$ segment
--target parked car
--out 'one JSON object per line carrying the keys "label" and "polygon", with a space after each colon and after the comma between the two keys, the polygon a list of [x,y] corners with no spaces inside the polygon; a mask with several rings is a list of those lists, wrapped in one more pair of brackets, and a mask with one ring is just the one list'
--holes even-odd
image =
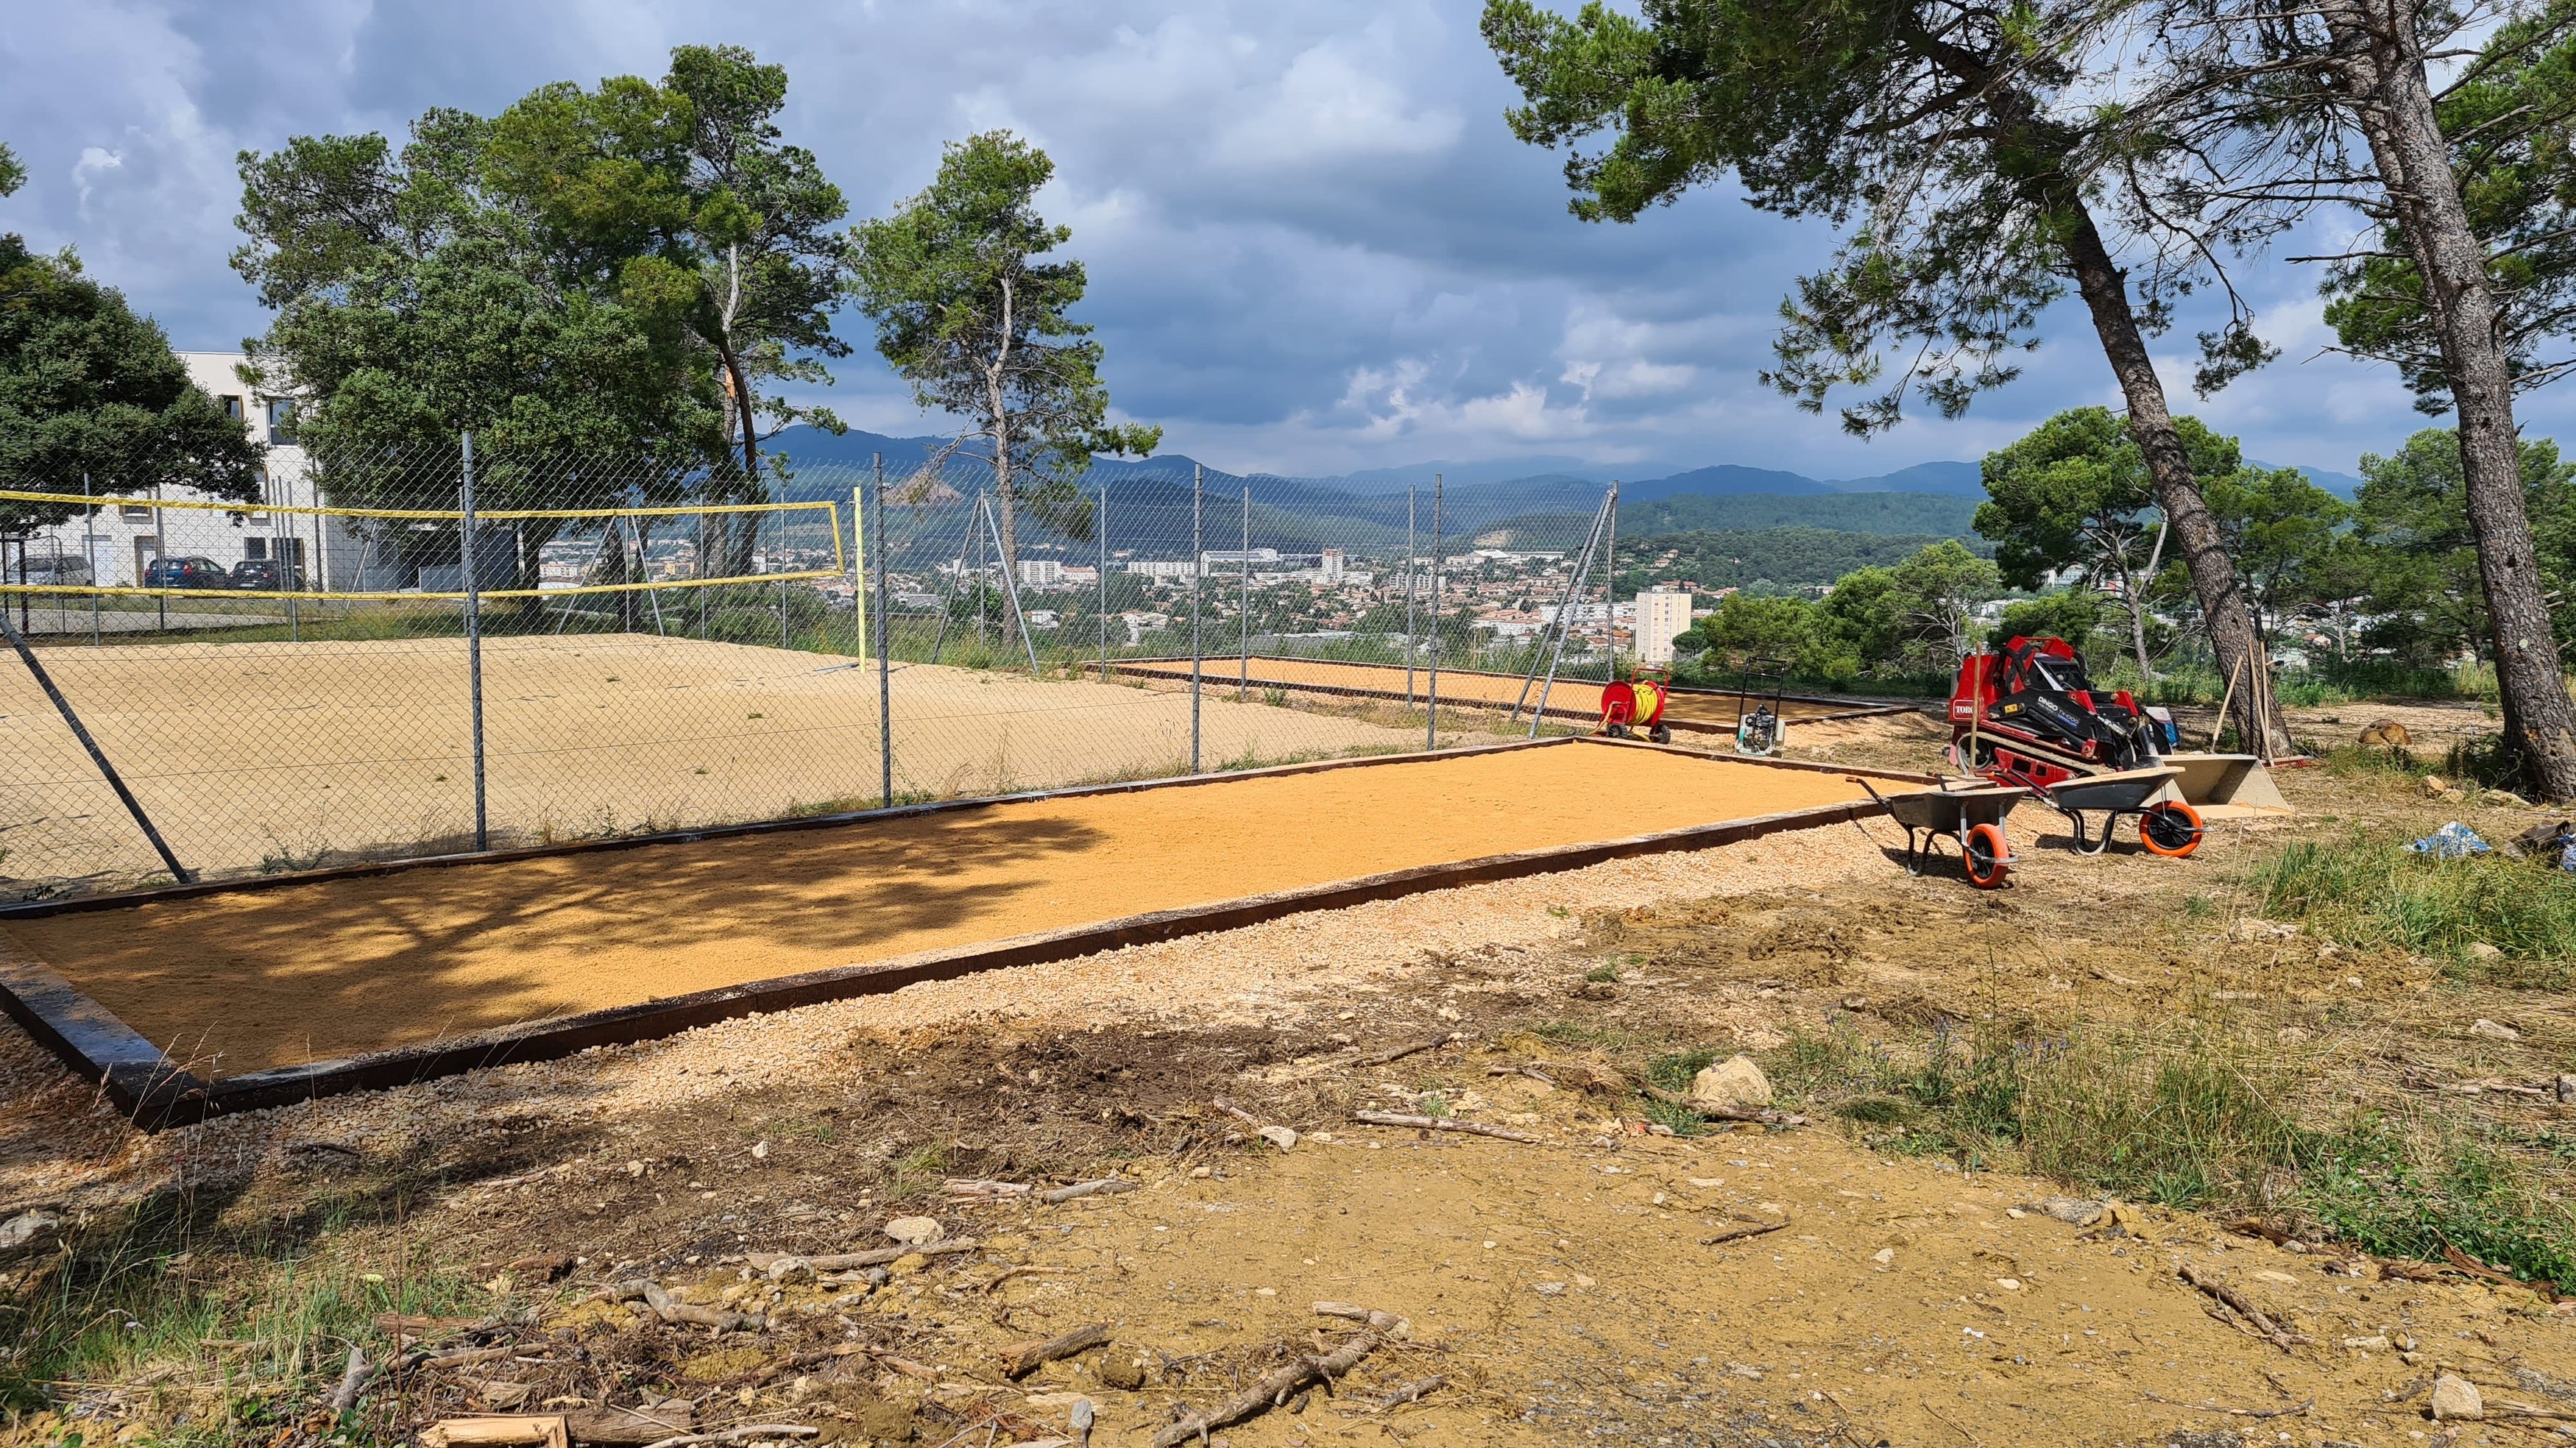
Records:
{"label": "parked car", "polygon": [[196,556],[154,558],[147,566],[142,586],[150,588],[184,588],[207,589],[234,587],[233,581],[222,565],[212,559]]}
{"label": "parked car", "polygon": [[9,581],[37,587],[89,585],[94,579],[88,560],[77,554],[55,554],[31,552],[22,559],[13,561],[3,569]]}
{"label": "parked car", "polygon": [[231,586],[242,589],[268,591],[303,591],[306,587],[303,571],[300,566],[282,564],[276,559],[247,559],[234,565],[230,574]]}

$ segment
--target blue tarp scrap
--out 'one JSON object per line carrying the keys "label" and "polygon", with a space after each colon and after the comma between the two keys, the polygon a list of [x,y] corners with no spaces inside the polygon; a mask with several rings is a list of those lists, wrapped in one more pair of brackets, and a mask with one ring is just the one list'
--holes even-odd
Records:
{"label": "blue tarp scrap", "polygon": [[2446,824],[2432,834],[2416,841],[2409,846],[2410,851],[2440,859],[2457,859],[2476,854],[2490,852],[2491,847],[2465,824],[2454,821]]}

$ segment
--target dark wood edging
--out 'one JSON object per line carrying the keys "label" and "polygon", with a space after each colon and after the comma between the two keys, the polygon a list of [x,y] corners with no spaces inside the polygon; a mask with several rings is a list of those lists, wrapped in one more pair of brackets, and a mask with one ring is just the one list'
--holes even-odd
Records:
{"label": "dark wood edging", "polygon": [[[783,977],[467,1035],[444,1042],[208,1081],[186,1070],[51,969],[0,949],[0,1006],[76,1069],[99,1082],[109,1100],[148,1131],[350,1091],[380,1089],[505,1063],[559,1058],[601,1045],[634,1043],[737,1017],[893,991],[912,984],[1052,961],[1433,890],[1569,870],[1618,858],[1700,849],[1878,814],[1883,806],[1860,800],[1611,840],[1422,866],[1322,885],[1140,915],[1056,931]],[[1673,746],[1577,737],[1540,745],[1592,744],[1649,750],[1707,761],[1928,783],[1928,776],[1781,760],[1737,759]],[[1350,763],[1413,762],[1428,755]]]}

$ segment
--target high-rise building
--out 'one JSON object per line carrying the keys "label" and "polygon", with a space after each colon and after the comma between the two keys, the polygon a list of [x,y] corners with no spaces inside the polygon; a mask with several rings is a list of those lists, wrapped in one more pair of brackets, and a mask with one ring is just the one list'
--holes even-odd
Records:
{"label": "high-rise building", "polygon": [[1636,598],[1635,653],[1640,664],[1668,665],[1675,659],[1674,636],[1690,630],[1692,596],[1690,592],[1657,588],[1641,592]]}

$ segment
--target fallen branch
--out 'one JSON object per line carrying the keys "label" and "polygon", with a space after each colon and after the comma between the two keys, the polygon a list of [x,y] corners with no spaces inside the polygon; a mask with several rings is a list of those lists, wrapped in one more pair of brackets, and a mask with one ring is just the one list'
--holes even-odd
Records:
{"label": "fallen branch", "polygon": [[1377,1334],[1364,1331],[1327,1356],[1303,1356],[1261,1378],[1251,1387],[1207,1411],[1191,1415],[1159,1431],[1150,1441],[1151,1448],[1177,1448],[1180,1444],[1203,1438],[1209,1431],[1238,1423],[1284,1403],[1292,1394],[1318,1381],[1329,1388],[1335,1380],[1347,1374],[1377,1345]]}
{"label": "fallen branch", "polygon": [[956,1240],[919,1245],[900,1245],[852,1253],[813,1255],[778,1253],[749,1253],[743,1260],[756,1271],[766,1272],[773,1263],[786,1256],[798,1256],[818,1272],[840,1271],[888,1264],[910,1255],[936,1256],[974,1250],[979,1244],[975,1238],[961,1238]]}
{"label": "fallen branch", "polygon": [[1543,1144],[1543,1138],[1499,1127],[1449,1118],[1438,1118],[1422,1115],[1362,1110],[1353,1112],[1353,1119],[1366,1124],[1459,1132],[1524,1143]]}
{"label": "fallen branch", "polygon": [[577,1443],[600,1445],[644,1445],[674,1434],[686,1434],[694,1429],[694,1404],[684,1401],[650,1410],[620,1406],[577,1410],[564,1415],[570,1437]]}
{"label": "fallen branch", "polygon": [[736,1443],[766,1437],[800,1438],[816,1436],[820,1430],[812,1426],[790,1424],[747,1425],[712,1433],[679,1435],[663,1439],[651,1444],[648,1448],[688,1448],[692,1445],[715,1443]]}
{"label": "fallen branch", "polygon": [[1465,1032],[1454,1032],[1389,1048],[1376,1052],[1348,1059],[1340,1064],[1353,1067],[1365,1067],[1383,1065],[1412,1055],[1442,1047],[1469,1038]]}
{"label": "fallen branch", "polygon": [[1239,1107],[1224,1096],[1213,1097],[1213,1105],[1220,1111],[1251,1127],[1257,1129],[1267,1124],[1260,1118]]}
{"label": "fallen branch", "polygon": [[1716,1235],[1699,1239],[1699,1244],[1705,1246],[1718,1244],[1760,1236],[1785,1229],[1792,1222],[1789,1218],[1776,1223],[1742,1223],[1720,1232]]}
{"label": "fallen branch", "polygon": [[968,1179],[948,1179],[943,1182],[943,1194],[954,1200],[985,1201],[1024,1196],[1034,1192],[1032,1184]]}
{"label": "fallen branch", "polygon": [[1312,1310],[1318,1315],[1360,1322],[1372,1330],[1390,1337],[1401,1338],[1409,1333],[1409,1320],[1393,1313],[1370,1309],[1354,1303],[1327,1300],[1313,1302]]}
{"label": "fallen branch", "polygon": [[513,1356],[520,1350],[516,1344],[467,1350],[424,1358],[419,1365],[431,1369],[447,1369],[495,1361]]}
{"label": "fallen branch", "polygon": [[1446,1385],[1445,1375],[1434,1375],[1424,1379],[1406,1384],[1379,1400],[1374,1406],[1373,1411],[1383,1413],[1403,1405],[1421,1400],[1428,1394]]}
{"label": "fallen branch", "polygon": [[2161,1404],[2195,1410],[2236,1416],[2258,1421],[2304,1415],[2313,1410],[2316,1401],[2313,1397],[2294,1405],[2274,1409],[2262,1410],[2229,1406],[2213,1402],[2189,1403],[2164,1397],[2152,1391],[2141,1391],[2145,1399]]}
{"label": "fallen branch", "polygon": [[1049,1204],[1058,1204],[1088,1196],[1117,1194],[1139,1190],[1140,1183],[1130,1179],[1111,1178],[1079,1183],[1054,1189],[1041,1194],[1041,1200]]}
{"label": "fallen branch", "polygon": [[770,1326],[768,1320],[759,1314],[743,1313],[685,1303],[674,1298],[659,1284],[649,1279],[634,1279],[613,1284],[601,1294],[609,1301],[626,1302],[641,1299],[654,1316],[665,1323],[688,1323],[712,1327],[722,1331],[762,1331]]}
{"label": "fallen branch", "polygon": [[357,1345],[352,1344],[341,1379],[326,1399],[326,1406],[335,1416],[351,1412],[358,1405],[375,1370]]}
{"label": "fallen branch", "polygon": [[1004,1348],[1001,1353],[1005,1376],[1016,1382],[1047,1363],[1074,1356],[1094,1348],[1107,1345],[1111,1340],[1108,1324],[1093,1322],[1050,1339],[1029,1341]]}
{"label": "fallen branch", "polygon": [[2181,1266],[2179,1274],[2182,1280],[2236,1312],[2261,1337],[2287,1352],[2297,1346],[2313,1344],[2313,1337],[2287,1330],[2224,1281],[2202,1271],[2194,1264],[2186,1262]]}

